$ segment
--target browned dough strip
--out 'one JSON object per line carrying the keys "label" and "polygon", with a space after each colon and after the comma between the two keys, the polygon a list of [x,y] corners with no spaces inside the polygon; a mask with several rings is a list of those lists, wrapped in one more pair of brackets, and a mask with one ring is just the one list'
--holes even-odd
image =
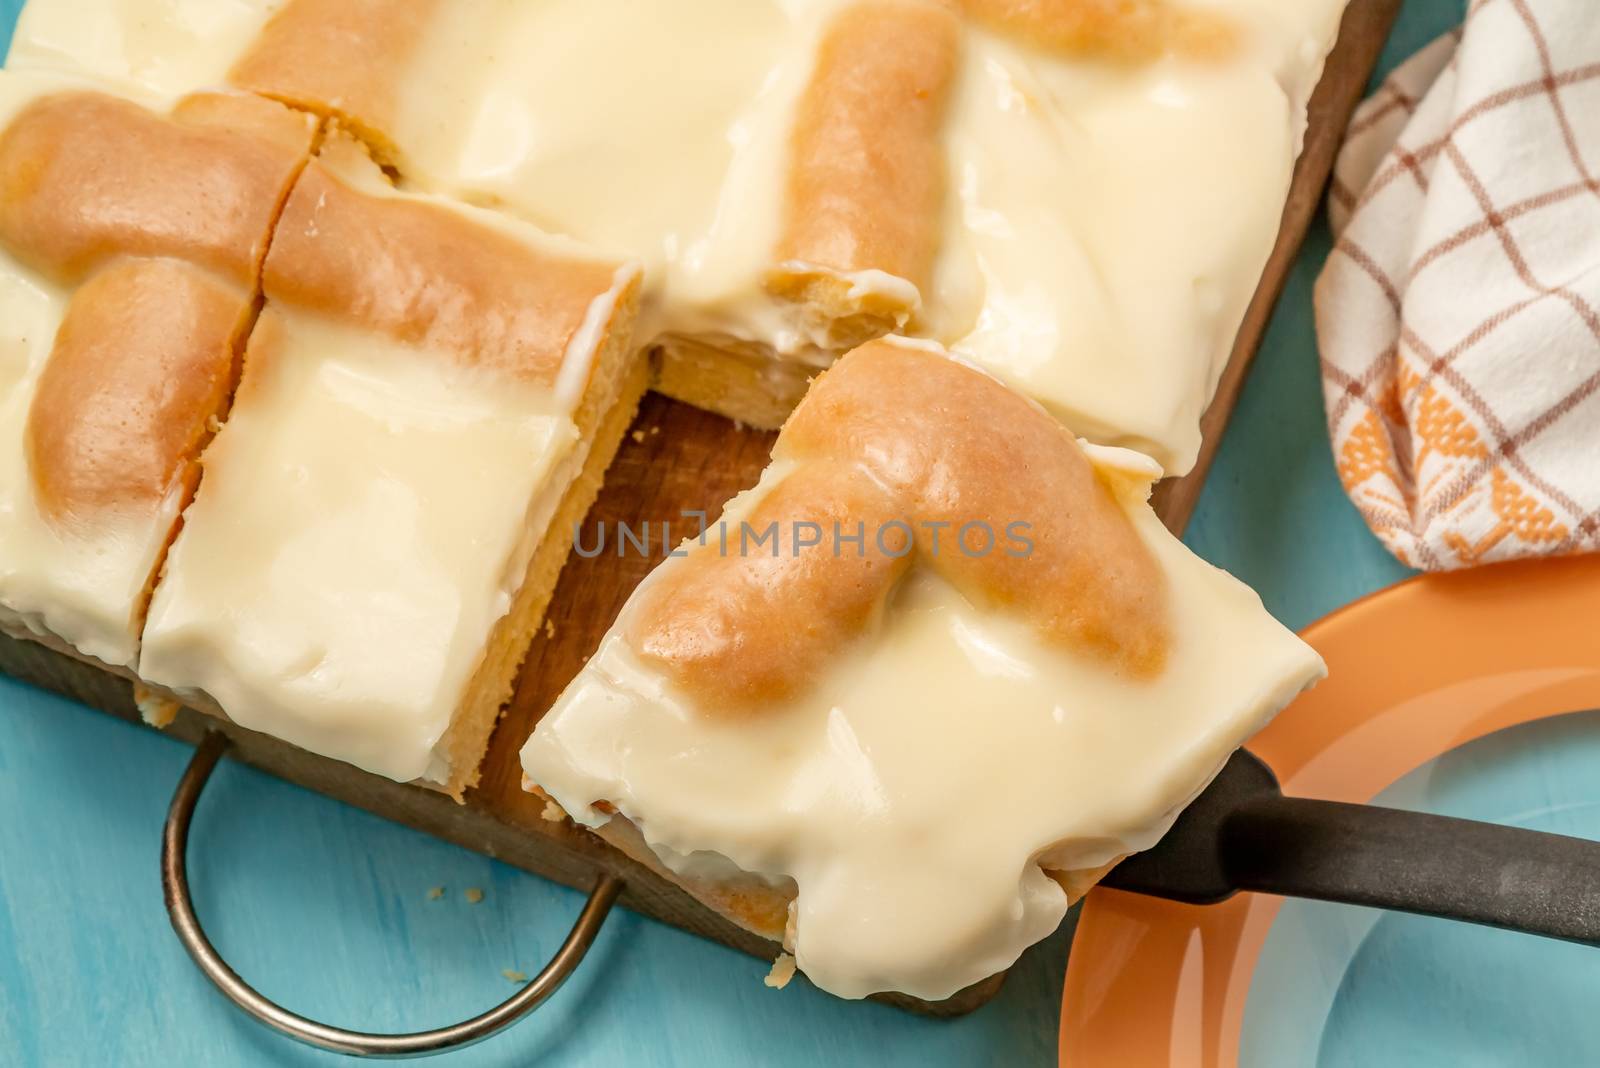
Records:
{"label": "browned dough strip", "polygon": [[252,316],[251,293],[194,265],[171,259],[125,259],[102,270],[74,293],[37,386],[25,430],[25,445],[41,511],[59,524],[88,523],[105,511],[128,507],[148,514],[175,491],[185,500],[198,478],[197,452],[215,418],[223,411],[234,376],[235,356]]}
{"label": "browned dough strip", "polygon": [[1225,54],[1235,42],[1235,29],[1222,15],[1179,9],[1166,0],[959,0],[963,11],[980,23],[1044,49],[1088,57],[1097,57],[1122,62],[1143,62],[1173,51],[1200,57],[1215,57]]}
{"label": "browned dough strip", "polygon": [[[746,521],[758,531],[776,520],[782,542],[776,557],[741,546],[701,548],[652,583],[627,629],[630,643],[715,713],[735,713],[789,697],[813,683],[830,658],[867,629],[912,559],[944,576],[973,601],[1021,615],[1048,640],[1094,655],[1129,677],[1148,678],[1161,671],[1170,639],[1164,575],[1110,491],[1069,433],[1047,415],[988,376],[942,357],[881,340],[856,349],[818,379],[777,440],[773,458],[802,464],[763,498]],[[1031,550],[961,551],[957,542],[962,524],[983,523],[998,539],[1012,523],[1025,523]],[[875,533],[893,518],[903,522],[915,536],[914,553],[902,558],[892,537],[879,547]],[[797,553],[791,543],[794,523],[817,522],[827,534],[821,545]],[[851,532],[865,523],[865,555],[834,551],[833,523]]]}
{"label": "browned dough strip", "polygon": [[410,65],[439,11],[440,0],[290,0],[266,25],[250,50],[239,59],[228,76],[230,84],[327,116],[340,118],[365,140],[388,165],[399,162],[393,136],[400,95]]}
{"label": "browned dough strip", "polygon": [[120,256],[171,256],[199,264],[242,286],[253,286],[278,205],[310,147],[315,121],[273,102],[238,94],[202,94],[182,101],[170,117],[154,114],[129,101],[95,92],[70,92],[43,97],[24,108],[0,134],[0,244],[21,261],[63,284],[76,284],[108,260]]}
{"label": "browned dough strip", "polygon": [[[750,530],[728,530],[729,548],[709,547],[675,568],[666,569],[652,587],[649,608],[635,617],[632,640],[642,655],[670,666],[681,685],[739,708],[792,696],[825,669],[827,659],[875,622],[886,593],[912,563],[905,531],[891,526],[881,549],[874,538],[878,530],[901,516],[896,499],[851,466],[823,462],[803,467],[772,489],[748,519]],[[866,534],[860,555],[853,550],[834,556],[831,543],[835,524],[852,535],[861,523]],[[815,523],[823,544],[796,550],[795,533],[805,523]],[[775,539],[770,550],[753,542],[771,527]]]}
{"label": "browned dough strip", "polygon": [[349,185],[325,163],[315,159],[303,172],[287,201],[264,271],[263,289],[269,301],[314,311],[360,329],[374,331],[400,342],[456,355],[463,364],[497,369],[534,381],[553,383],[568,347],[594,301],[617,285],[616,264],[546,255],[485,223],[479,223],[442,205],[365,192]]}
{"label": "browned dough strip", "polygon": [[894,292],[851,292],[851,281],[840,274],[877,270],[924,290],[937,252],[946,179],[941,132],[959,49],[960,19],[943,4],[918,0],[865,0],[839,13],[824,36],[811,80],[801,100],[792,139],[783,227],[766,284],[770,293],[801,306],[830,343],[842,349],[902,326],[916,310],[916,302]]}

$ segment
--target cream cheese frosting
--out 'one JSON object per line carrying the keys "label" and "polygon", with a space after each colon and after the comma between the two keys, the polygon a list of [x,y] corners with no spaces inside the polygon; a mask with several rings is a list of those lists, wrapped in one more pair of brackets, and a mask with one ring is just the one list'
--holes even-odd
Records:
{"label": "cream cheese frosting", "polygon": [[[1199,424],[1273,242],[1304,124],[1305,104],[1337,31],[1343,0],[1195,0],[1178,6],[1214,13],[1238,26],[1238,49],[1224,58],[1171,55],[1135,64],[1051,50],[968,24],[942,130],[947,190],[935,264],[906,329],[949,345],[1036,399],[1082,437],[1145,451],[1171,475],[1188,471],[1199,449]],[[538,4],[445,0],[434,7],[416,54],[406,58],[389,130],[403,175],[419,186],[504,206],[550,229],[642,260],[648,269],[640,340],[689,338],[824,366],[836,351],[830,338],[762,287],[779,235],[792,125],[824,31],[848,0],[552,0]],[[236,0],[219,8],[169,0],[122,0],[105,29],[77,40],[64,31],[83,0],[31,0],[14,48],[14,63],[70,64],[164,88],[186,77],[213,79],[244,51],[276,5],[265,0]],[[850,279],[895,303],[906,296],[906,279],[857,272]]]}
{"label": "cream cheese frosting", "polygon": [[1190,470],[1200,446],[1199,424],[1274,242],[1304,127],[1305,105],[1336,33],[1343,0],[1287,4],[1268,2],[1207,4],[1249,27],[1241,56],[1224,62],[1171,58],[1127,70],[1043,56],[987,32],[973,32],[948,136],[955,211],[962,215],[940,260],[935,303],[948,317],[936,336],[1041,403],[1081,437],[1143,451],[1174,476]]}
{"label": "cream cheese frosting", "polygon": [[174,96],[197,89],[222,87],[230,66],[285,0],[50,0],[26,4],[18,17],[6,63],[8,69],[69,69],[90,73],[100,80]]}
{"label": "cream cheese frosting", "polygon": [[578,437],[567,410],[546,392],[451,368],[436,356],[270,307],[256,329],[277,335],[250,366],[231,416],[203,457],[205,474],[152,601],[140,663],[142,677],[180,693],[207,693],[237,723],[398,780],[423,779],[429,772],[433,748],[451,721],[495,621],[506,613],[538,533],[528,530],[529,511],[550,513],[537,504]]}
{"label": "cream cheese frosting", "polygon": [[[646,579],[594,656],[538,727],[521,753],[525,774],[579,822],[597,828],[619,813],[635,823],[659,860],[681,875],[702,877],[728,862],[775,885],[797,885],[791,931],[798,967],[823,989],[850,998],[893,989],[936,1001],[1003,969],[1057,926],[1069,903],[1064,889],[1044,873],[1089,871],[1154,844],[1240,743],[1324,671],[1318,655],[1271,617],[1248,587],[1196,557],[1165,530],[1146,502],[1157,466],[1129,450],[1084,447],[1165,579],[1171,641],[1164,665],[1153,679],[1131,679],[1096,656],[1045,641],[1033,627],[1005,609],[976,604],[932,568],[919,564],[897,585],[871,634],[835,657],[804,691],[743,714],[712,709],[636,651],[626,633],[650,590],[686,560],[670,560]],[[704,543],[685,542],[687,554],[718,553],[762,501],[798,469],[781,455],[755,488],[734,499]]]}

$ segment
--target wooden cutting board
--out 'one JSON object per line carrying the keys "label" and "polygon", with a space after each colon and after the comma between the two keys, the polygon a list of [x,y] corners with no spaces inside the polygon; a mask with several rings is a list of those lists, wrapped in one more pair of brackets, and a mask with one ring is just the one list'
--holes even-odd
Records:
{"label": "wooden cutting board", "polygon": [[[234,757],[294,782],[560,882],[587,890],[602,871],[625,881],[624,905],[768,960],[779,948],[729,923],[665,880],[617,853],[584,829],[543,819],[541,803],[522,791],[518,751],[543,713],[585,662],[635,586],[668,551],[659,534],[663,520],[683,531],[682,512],[698,510],[715,516],[727,498],[756,483],[776,434],[742,429],[726,420],[650,393],[625,439],[579,542],[593,548],[601,531],[648,523],[656,534],[647,553],[607,551],[587,559],[574,553],[564,569],[548,612],[549,628],[533,643],[486,759],[481,782],[461,806],[433,791],[393,782],[197,713],[184,711],[168,731],[194,743],[208,730],[224,729],[234,741]],[[1310,104],[1307,134],[1275,247],[1202,425],[1205,441],[1193,472],[1158,485],[1154,505],[1170,530],[1181,532],[1191,512],[1300,243],[1318,208],[1344,128],[1364,89],[1401,0],[1351,0],[1322,80]],[[139,721],[128,680],[34,643],[0,635],[0,670],[123,718]],[[1003,972],[935,1005],[897,995],[883,999],[934,1015],[956,1015],[978,1007],[1000,988]]]}

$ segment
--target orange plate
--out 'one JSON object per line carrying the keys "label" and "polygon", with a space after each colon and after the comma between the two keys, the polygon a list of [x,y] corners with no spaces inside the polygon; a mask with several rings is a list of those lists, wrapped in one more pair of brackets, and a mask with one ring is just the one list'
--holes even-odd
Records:
{"label": "orange plate", "polygon": [[[1303,635],[1327,660],[1330,678],[1295,703],[1249,743],[1249,749],[1272,765],[1286,793],[1364,803],[1422,764],[1482,735],[1527,722],[1600,705],[1600,556],[1495,566],[1470,572],[1420,577],[1363,599],[1311,626]],[[1282,899],[1247,892],[1215,906],[1190,906],[1101,888],[1088,895],[1072,945],[1064,993],[1060,1043],[1061,1064],[1081,1068],[1152,1066],[1231,1068],[1236,1065],[1250,977]]]}

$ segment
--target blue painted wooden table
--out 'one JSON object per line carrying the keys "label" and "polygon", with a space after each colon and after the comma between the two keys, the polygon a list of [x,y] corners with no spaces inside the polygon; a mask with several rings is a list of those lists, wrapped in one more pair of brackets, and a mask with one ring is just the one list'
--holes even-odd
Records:
{"label": "blue painted wooden table", "polygon": [[[0,1063],[66,1065],[302,1064],[338,1060],[291,1044],[249,1022],[210,989],[171,936],[162,907],[156,862],[164,806],[190,752],[184,745],[0,678]],[[434,1026],[470,1015],[512,992],[504,971],[533,973],[560,941],[582,899],[579,894],[248,770],[225,764],[202,804],[191,845],[197,906],[219,947],[254,985],[290,1007],[346,1026],[385,1031]],[[798,982],[782,992],[763,987],[761,962],[621,910],[613,915],[580,973],[537,1015],[489,1043],[445,1059],[454,1063],[583,1065],[1054,1064],[1060,992],[1071,931],[1065,930],[1024,956],[995,1002],[959,1021],[930,1021],[874,1004],[837,1001]],[[1367,532],[1337,484],[1324,431],[1309,293],[1329,240],[1320,227],[1306,244],[1186,539],[1199,553],[1256,586],[1275,615],[1295,627],[1405,575]],[[1389,49],[1386,67],[1459,19],[1460,0],[1411,0]],[[20,0],[0,0],[0,50],[5,46]]]}

